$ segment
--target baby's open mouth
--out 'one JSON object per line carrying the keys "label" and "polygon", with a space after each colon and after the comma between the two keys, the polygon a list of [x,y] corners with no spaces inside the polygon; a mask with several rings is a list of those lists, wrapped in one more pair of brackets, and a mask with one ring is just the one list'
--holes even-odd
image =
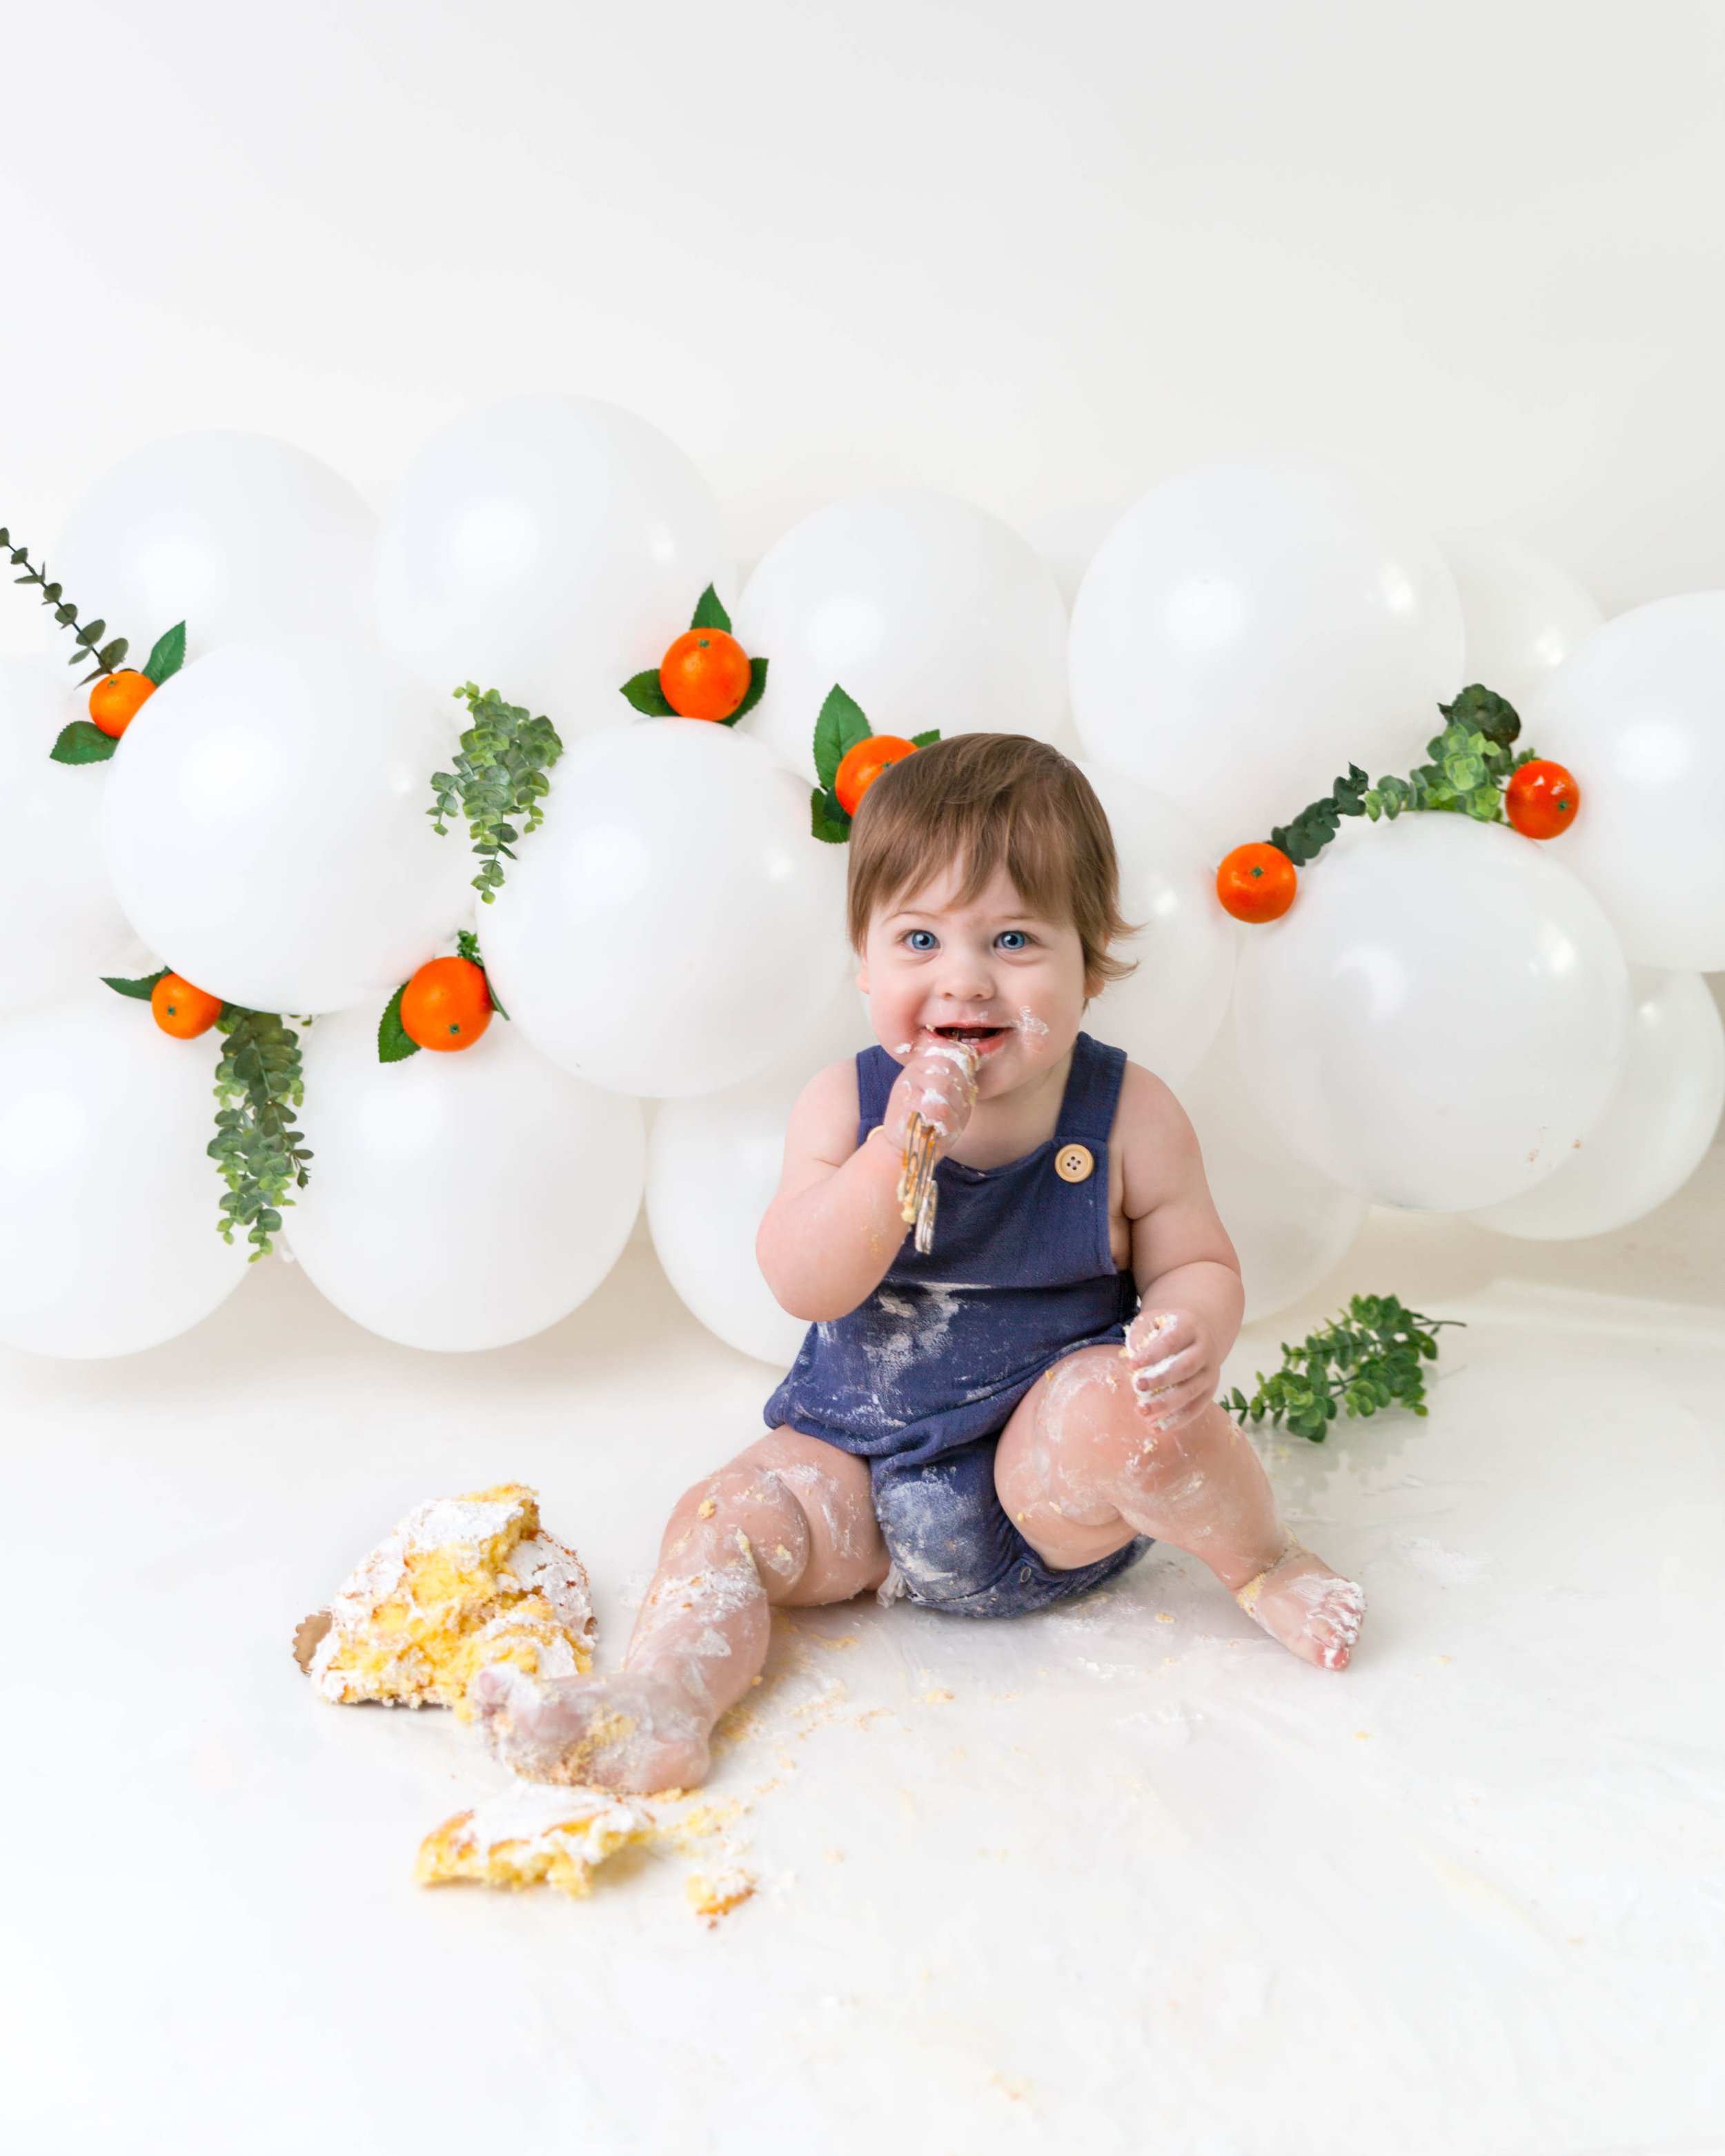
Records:
{"label": "baby's open mouth", "polygon": [[947,1040],[965,1043],[977,1049],[1001,1038],[1012,1029],[998,1026],[974,1025],[942,1025],[932,1029],[937,1036]]}

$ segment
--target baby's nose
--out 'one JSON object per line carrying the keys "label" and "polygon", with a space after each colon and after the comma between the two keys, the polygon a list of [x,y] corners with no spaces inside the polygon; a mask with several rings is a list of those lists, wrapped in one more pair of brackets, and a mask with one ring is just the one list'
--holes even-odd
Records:
{"label": "baby's nose", "polygon": [[946,1000],[963,1004],[990,1001],[993,993],[993,969],[975,952],[957,952],[951,953],[947,963],[942,969],[939,980],[939,993]]}

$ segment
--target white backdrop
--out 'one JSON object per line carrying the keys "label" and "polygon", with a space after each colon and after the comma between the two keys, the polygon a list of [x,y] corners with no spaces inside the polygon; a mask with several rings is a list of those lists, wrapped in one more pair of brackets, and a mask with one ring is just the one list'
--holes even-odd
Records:
{"label": "white backdrop", "polygon": [[[431,429],[472,402],[523,388],[569,388],[624,403],[671,434],[718,487],[747,562],[810,507],[860,486],[909,481],[958,491],[1041,536],[1070,535],[1194,459],[1272,444],[1336,455],[1371,471],[1435,524],[1499,526],[1568,563],[1609,609],[1725,577],[1725,437],[1714,423],[1725,348],[1725,143],[1716,121],[1725,67],[1725,13],[1709,6],[1451,0],[1441,8],[1242,0],[1209,9],[1142,0],[874,0],[874,5],[560,0],[311,0],[285,12],[198,0],[65,0],[51,10],[0,0],[0,127],[8,177],[0,246],[5,494],[0,519],[40,545],[93,479],[140,440],[191,427],[251,427],[304,444],[379,499]],[[18,644],[30,609],[0,605],[0,639]]]}

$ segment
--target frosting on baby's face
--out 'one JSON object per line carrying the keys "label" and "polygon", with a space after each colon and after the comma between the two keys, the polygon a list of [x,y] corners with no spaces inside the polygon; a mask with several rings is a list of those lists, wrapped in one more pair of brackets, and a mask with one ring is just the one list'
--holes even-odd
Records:
{"label": "frosting on baby's face", "polygon": [[967,1043],[977,1057],[979,1097],[998,1097],[1044,1073],[1070,1051],[1087,1000],[1082,945],[1071,921],[1052,921],[1032,911],[1001,866],[976,897],[961,903],[962,875],[952,870],[895,898],[870,921],[857,983],[869,1000],[875,1038],[900,1060],[932,1037]]}

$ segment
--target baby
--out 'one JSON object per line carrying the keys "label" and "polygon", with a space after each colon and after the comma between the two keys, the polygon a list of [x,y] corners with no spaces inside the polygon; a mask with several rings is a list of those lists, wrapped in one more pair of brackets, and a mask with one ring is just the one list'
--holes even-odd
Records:
{"label": "baby", "polygon": [[[500,1755],[526,1775],[642,1792],[701,1782],[716,1719],[748,1690],[766,1657],[772,1607],[829,1604],[872,1591],[968,1617],[1013,1616],[1081,1594],[1127,1568],[1155,1537],[1201,1558],[1255,1621],[1301,1659],[1333,1671],[1346,1666],[1362,1623],[1363,1594],[1284,1532],[1257,1454],[1215,1400],[1244,1301],[1235,1255],[1212,1204],[1190,1123],[1164,1084],[1080,1029],[1087,1001],[1129,968],[1109,952],[1122,935],[1114,848],[1104,813],[1081,772],[1052,747],[1021,737],[967,734],[891,766],[861,802],[850,840],[849,925],[879,1043],[813,1079],[791,1115],[781,1183],[757,1240],[760,1269],[783,1307],[813,1323],[793,1369],[765,1407],[770,1432],[688,1492],[674,1510],[623,1666],[615,1675],[542,1685],[506,1666],[481,1673],[474,1696]],[[932,1250],[918,1255],[901,1216],[900,1165],[913,1111],[934,1127],[939,1158]]]}

